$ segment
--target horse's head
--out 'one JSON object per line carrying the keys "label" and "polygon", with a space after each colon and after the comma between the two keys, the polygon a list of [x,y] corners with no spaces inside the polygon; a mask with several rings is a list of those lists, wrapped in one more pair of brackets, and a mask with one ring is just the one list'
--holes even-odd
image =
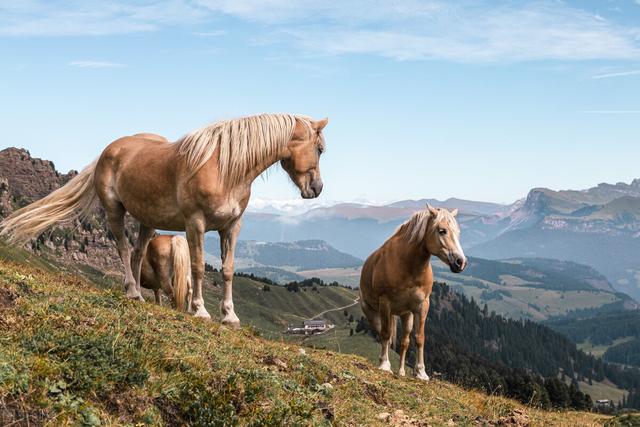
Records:
{"label": "horse's head", "polygon": [[296,120],[296,126],[292,137],[287,146],[287,153],[281,161],[282,168],[287,172],[291,179],[301,191],[301,196],[306,199],[315,198],[319,196],[323,187],[323,183],[321,178],[319,165],[320,157],[324,149],[324,139],[321,132],[328,122],[328,118],[317,121],[311,120],[307,122],[300,120]]}
{"label": "horse's head", "polygon": [[445,209],[435,208],[427,205],[430,214],[429,225],[425,239],[429,253],[433,254],[449,266],[451,271],[455,273],[459,273],[463,271],[467,264],[467,260],[465,256],[459,240],[460,236],[460,228],[455,218],[459,210],[456,209],[449,211]]}

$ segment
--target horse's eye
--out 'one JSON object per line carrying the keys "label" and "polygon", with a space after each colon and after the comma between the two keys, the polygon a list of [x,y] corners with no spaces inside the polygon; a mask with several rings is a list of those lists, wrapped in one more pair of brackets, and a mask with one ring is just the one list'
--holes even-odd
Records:
{"label": "horse's eye", "polygon": [[321,155],[323,152],[323,148],[319,146],[317,150],[318,150],[318,155]]}
{"label": "horse's eye", "polygon": [[445,229],[439,229],[438,231],[440,235],[445,235],[447,234],[447,230]]}

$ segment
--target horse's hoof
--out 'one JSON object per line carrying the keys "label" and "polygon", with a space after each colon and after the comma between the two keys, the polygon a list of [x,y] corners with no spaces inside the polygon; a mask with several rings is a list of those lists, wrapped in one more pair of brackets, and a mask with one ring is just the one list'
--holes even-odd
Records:
{"label": "horse's hoof", "polygon": [[420,380],[423,381],[429,381],[430,379],[430,377],[424,372],[419,372],[415,374],[415,378]]}
{"label": "horse's hoof", "polygon": [[240,321],[238,320],[236,321],[222,321],[222,323],[223,325],[228,327],[231,329],[239,329],[240,327]]}
{"label": "horse's hoof", "polygon": [[223,318],[222,323],[224,325],[232,329],[239,329],[240,327],[240,321],[237,317],[233,317],[231,318]]}
{"label": "horse's hoof", "polygon": [[403,369],[398,371],[398,376],[403,377],[405,376],[405,370]]}
{"label": "horse's hoof", "polygon": [[145,301],[141,294],[130,294],[132,295],[127,294],[127,298],[133,300],[141,301],[143,302]]}
{"label": "horse's hoof", "polygon": [[193,317],[205,319],[203,320],[211,320],[211,317],[209,313],[202,307],[203,308],[198,308],[194,314],[193,313]]}
{"label": "horse's hoof", "polygon": [[392,372],[391,367],[391,365],[389,361],[384,361],[386,362],[382,362],[379,366],[379,369],[384,371],[391,372]]}

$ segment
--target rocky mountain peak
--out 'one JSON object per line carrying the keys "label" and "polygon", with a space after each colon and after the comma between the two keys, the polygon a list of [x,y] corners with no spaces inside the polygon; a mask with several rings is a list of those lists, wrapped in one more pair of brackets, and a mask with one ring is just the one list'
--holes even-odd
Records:
{"label": "rocky mountain peak", "polygon": [[28,150],[11,147],[0,151],[0,179],[6,180],[5,191],[14,207],[21,207],[45,196],[63,185],[78,173],[74,170],[66,174],[60,174],[55,168],[54,162],[32,157]]}
{"label": "rocky mountain peak", "polygon": [[[49,255],[65,262],[80,262],[91,266],[101,271],[119,275],[122,268],[112,241],[112,236],[107,230],[103,211],[98,209],[87,219],[54,228],[44,233],[28,246],[35,251],[48,251]],[[76,170],[63,175],[57,171],[53,162],[33,157],[27,150],[12,147],[0,150],[0,218],[5,217],[15,210],[42,198],[64,185],[77,174]]]}

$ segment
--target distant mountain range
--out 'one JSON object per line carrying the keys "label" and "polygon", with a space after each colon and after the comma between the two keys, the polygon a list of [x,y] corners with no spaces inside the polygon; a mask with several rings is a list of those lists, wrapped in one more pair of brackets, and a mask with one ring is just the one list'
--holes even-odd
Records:
{"label": "distant mountain range", "polygon": [[462,241],[468,253],[478,257],[494,259],[543,257],[578,262],[595,268],[606,276],[616,289],[640,300],[640,178],[629,183],[600,184],[590,189],[557,191],[541,188],[532,189],[526,197],[510,205],[506,205],[451,198],[443,201],[433,199],[405,200],[383,205],[372,205],[356,203],[341,203],[330,206],[316,207],[298,215],[250,212],[246,213],[241,239],[277,242],[304,239],[323,239],[339,250],[364,259],[390,236],[398,225],[427,203],[434,206],[460,209],[459,221],[463,230]]}
{"label": "distant mountain range", "polygon": [[509,223],[495,238],[477,244],[470,248],[470,253],[485,258],[503,258],[516,256],[545,257],[575,261],[592,266],[607,276],[616,289],[627,293],[636,299],[640,298],[640,180],[636,179],[630,184],[601,184],[596,187],[581,191],[554,191],[546,189],[535,189],[530,192],[523,204],[508,215]]}
{"label": "distant mountain range", "polygon": [[[259,267],[277,267],[282,269],[299,270],[305,270],[331,268],[343,268],[356,267],[362,265],[362,260],[346,253],[337,250],[322,240],[309,240],[289,242],[276,242],[250,241],[239,240],[236,245],[235,258],[235,263],[238,268]],[[218,236],[212,233],[205,236],[205,253],[216,258],[220,259],[220,245]]]}

